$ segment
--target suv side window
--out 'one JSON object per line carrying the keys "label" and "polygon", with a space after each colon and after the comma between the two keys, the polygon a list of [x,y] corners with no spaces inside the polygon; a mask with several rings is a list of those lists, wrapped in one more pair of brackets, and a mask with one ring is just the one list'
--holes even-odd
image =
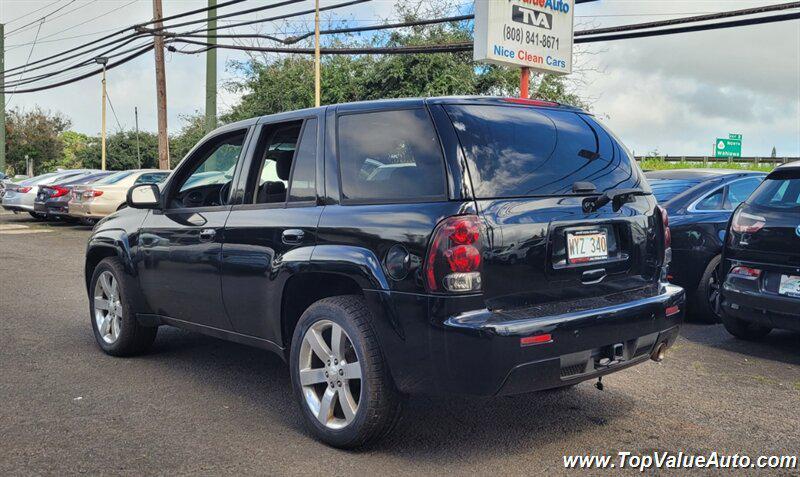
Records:
{"label": "suv side window", "polygon": [[185,167],[180,171],[178,180],[169,199],[170,208],[190,208],[226,205],[236,165],[241,155],[247,130],[241,130],[228,133],[211,139],[200,147],[189,159],[187,166],[191,172],[185,173]]}
{"label": "suv side window", "polygon": [[260,159],[253,164],[257,167],[255,177],[248,186],[253,193],[254,203],[259,204],[270,204],[277,203],[282,204],[286,202],[293,162],[302,125],[302,121],[294,121],[285,123],[263,125],[258,145],[254,157]]}
{"label": "suv side window", "polygon": [[363,203],[379,203],[446,199],[444,160],[438,138],[428,112],[422,108],[413,109],[344,114],[338,117],[338,154],[340,170],[342,200]]}
{"label": "suv side window", "polygon": [[301,138],[295,156],[290,188],[289,195],[289,202],[296,202],[313,201],[316,197],[316,162],[317,140],[317,119],[308,119],[304,125]]}

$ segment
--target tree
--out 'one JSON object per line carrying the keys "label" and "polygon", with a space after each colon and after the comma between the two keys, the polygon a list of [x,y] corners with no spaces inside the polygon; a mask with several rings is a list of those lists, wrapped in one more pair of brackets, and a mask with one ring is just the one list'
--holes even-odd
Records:
{"label": "tree", "polygon": [[[122,131],[107,137],[106,145],[107,161],[106,166],[108,170],[120,170],[142,168],[158,168],[158,142],[156,133],[140,132],[138,137],[141,157],[141,167],[137,153],[137,137],[135,131]],[[81,150],[77,154],[83,166],[87,168],[100,169],[102,162],[101,140],[97,137],[90,137],[87,142],[86,147]]]}
{"label": "tree", "polygon": [[71,124],[70,120],[58,112],[51,112],[37,107],[30,111],[26,111],[15,108],[8,112],[6,125],[7,157],[8,170],[13,174],[26,173],[26,154],[33,162],[34,173],[38,174],[46,171],[65,166],[63,157],[64,143],[60,136]]}
{"label": "tree", "polygon": [[180,132],[174,135],[170,139],[170,156],[171,168],[174,168],[183,158],[205,135],[205,123],[204,114],[196,113],[193,115],[180,117],[185,122]]}
{"label": "tree", "polygon": [[771,157],[774,158],[778,157],[777,156],[777,151],[775,146],[773,146],[771,153]]}
{"label": "tree", "polygon": [[[322,104],[396,97],[420,97],[450,95],[519,95],[519,69],[473,62],[471,52],[399,55],[330,55],[322,57]],[[240,73],[240,78],[226,84],[228,89],[241,95],[241,101],[221,117],[225,122],[313,106],[313,58],[304,55],[260,56],[251,55],[249,61],[231,64],[232,68]],[[326,38],[326,46],[343,47],[373,46],[390,47],[452,43],[472,40],[472,29],[469,22],[455,22],[448,24],[423,26],[370,35],[364,41],[347,34]],[[579,106],[587,106],[577,95],[570,93],[563,77],[551,75],[534,77],[533,96]],[[397,8],[400,17],[406,20],[435,17],[456,7],[450,0],[402,2]]]}

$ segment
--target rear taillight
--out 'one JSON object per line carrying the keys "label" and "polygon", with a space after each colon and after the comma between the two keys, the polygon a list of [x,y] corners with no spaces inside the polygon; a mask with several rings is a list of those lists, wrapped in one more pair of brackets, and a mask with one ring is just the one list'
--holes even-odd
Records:
{"label": "rear taillight", "polygon": [[53,192],[50,197],[53,198],[60,197],[65,195],[69,193],[69,189],[63,187],[57,186],[50,188],[54,191]]}
{"label": "rear taillight", "polygon": [[733,216],[731,227],[734,232],[741,233],[756,233],[764,227],[766,220],[764,217],[757,215],[747,213],[739,209]]}
{"label": "rear taillight", "polygon": [[760,277],[762,270],[754,268],[743,266],[735,266],[730,270],[730,275],[734,275],[741,278],[752,279],[756,279]]}
{"label": "rear taillight", "polygon": [[664,252],[663,261],[664,265],[668,265],[671,261],[672,256],[671,245],[671,231],[669,225],[669,219],[667,210],[660,206],[656,206],[661,216],[662,223],[664,235],[663,241],[664,239],[663,248]]}
{"label": "rear taillight", "polygon": [[100,190],[88,190],[83,193],[84,198],[92,198],[101,196],[104,192]]}
{"label": "rear taillight", "polygon": [[424,265],[423,271],[427,290],[431,292],[454,292],[459,293],[479,291],[481,287],[481,269],[482,259],[481,254],[482,244],[479,218],[472,215],[450,217],[442,221],[435,229]]}
{"label": "rear taillight", "polygon": [[33,188],[28,186],[26,187],[21,187],[17,189],[17,192],[22,193],[27,193],[31,191],[32,189]]}

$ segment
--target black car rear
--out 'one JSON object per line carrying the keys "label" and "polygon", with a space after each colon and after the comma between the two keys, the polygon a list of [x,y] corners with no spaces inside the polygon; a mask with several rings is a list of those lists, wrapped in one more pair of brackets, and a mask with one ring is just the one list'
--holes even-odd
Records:
{"label": "black car rear", "polygon": [[776,168],[755,192],[737,209],[732,218],[724,253],[725,279],[723,285],[722,300],[723,320],[728,330],[737,337],[748,339],[759,338],[775,327],[800,331],[800,163],[794,163]]}

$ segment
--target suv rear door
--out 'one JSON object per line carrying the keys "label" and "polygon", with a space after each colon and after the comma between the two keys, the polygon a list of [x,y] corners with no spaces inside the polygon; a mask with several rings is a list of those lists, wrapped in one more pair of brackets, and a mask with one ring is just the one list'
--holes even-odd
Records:
{"label": "suv rear door", "polygon": [[[535,108],[514,103],[463,102],[444,106],[455,127],[465,155],[478,207],[487,224],[489,248],[483,267],[482,284],[487,307],[495,309],[540,305],[547,314],[600,306],[608,302],[598,298],[620,292],[619,300],[629,300],[632,292],[652,293],[659,276],[663,243],[661,221],[647,183],[633,159],[621,144],[590,115],[562,108]],[[589,196],[620,189],[634,189],[645,195],[629,197],[618,211],[611,203],[592,212],[583,212],[582,203]],[[587,182],[597,189],[594,193],[586,192]],[[602,241],[607,244],[607,254],[603,253]]]}
{"label": "suv rear door", "polygon": [[258,125],[258,137],[239,185],[243,197],[241,203],[234,205],[225,225],[224,243],[222,249],[222,292],[226,310],[235,332],[279,343],[283,284],[300,264],[308,261],[315,243],[317,226],[323,207],[318,201],[317,157],[322,148],[322,114],[313,114],[285,120],[267,122]]}

